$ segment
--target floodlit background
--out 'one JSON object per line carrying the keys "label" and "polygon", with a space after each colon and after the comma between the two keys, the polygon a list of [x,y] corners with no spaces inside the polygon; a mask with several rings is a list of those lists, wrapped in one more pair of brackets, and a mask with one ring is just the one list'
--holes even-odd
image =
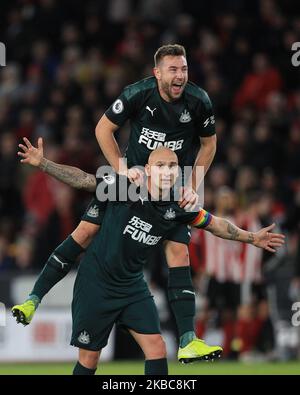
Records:
{"label": "floodlit background", "polygon": [[[41,172],[20,164],[16,154],[18,144],[25,135],[34,143],[40,135],[44,138],[47,158],[94,172],[105,161],[96,142],[94,130],[99,118],[126,85],[152,74],[154,52],[161,44],[178,43],[186,47],[189,66],[189,78],[207,91],[213,103],[217,121],[218,151],[205,180],[205,208],[220,216],[228,216],[241,227],[254,230],[273,222],[287,235],[287,246],[274,255],[257,250],[251,246],[220,240],[200,230],[194,230],[190,251],[194,282],[197,293],[196,334],[210,342],[224,345],[224,360],[233,363],[237,361],[252,363],[257,369],[243,372],[294,373],[300,356],[300,326],[299,305],[292,305],[300,300],[300,71],[299,58],[292,48],[293,43],[300,41],[300,17],[296,0],[227,0],[221,1],[145,0],[87,0],[83,2],[48,0],[14,0],[1,3],[0,41],[6,45],[6,67],[0,67],[0,302],[0,373],[40,373],[44,365],[39,364],[25,369],[6,363],[76,361],[77,351],[69,345],[71,330],[70,307],[75,271],[71,273],[46,296],[31,324],[25,328],[16,325],[8,310],[13,304],[23,302],[52,250],[73,231],[90,199],[90,194],[70,189]],[[166,299],[167,266],[159,252],[149,264],[146,271],[159,311],[170,360],[174,359],[177,347],[175,330]],[[126,333],[115,330],[102,356],[104,360],[141,359],[141,353]],[[222,363],[209,366],[198,364],[192,368],[177,366],[176,373],[215,373]],[[126,125],[117,135],[119,146],[125,150],[130,129]],[[43,373],[71,373],[72,365],[57,365],[54,371],[45,366]],[[128,373],[126,361],[113,372]],[[227,373],[236,370],[228,365]],[[267,362],[282,362],[275,366]]]}

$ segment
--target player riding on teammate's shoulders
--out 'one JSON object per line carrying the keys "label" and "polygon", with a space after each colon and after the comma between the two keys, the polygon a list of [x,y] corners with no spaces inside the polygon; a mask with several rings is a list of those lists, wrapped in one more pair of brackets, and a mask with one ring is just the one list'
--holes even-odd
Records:
{"label": "player riding on teammate's shoulders", "polygon": [[[106,206],[101,230],[87,250],[81,263],[75,286],[72,306],[73,320],[73,332],[71,344],[80,348],[80,354],[83,359],[99,350],[97,356],[105,345],[114,322],[126,327],[143,349],[147,361],[152,351],[156,350],[161,370],[166,374],[166,351],[160,332],[158,314],[148,287],[143,278],[142,269],[149,256],[150,250],[163,241],[172,230],[183,224],[205,229],[219,237],[246,242],[270,251],[283,244],[283,235],[270,233],[274,224],[256,233],[252,233],[238,228],[227,220],[213,216],[202,208],[196,212],[187,212],[175,202],[167,200],[178,175],[178,160],[176,154],[169,149],[163,147],[152,152],[145,167],[146,178],[145,185],[149,198],[143,201],[135,198],[135,204],[127,204],[128,201],[120,200],[117,194],[113,201],[102,201]],[[208,346],[203,340],[195,338],[192,331],[187,330],[185,334],[191,337],[187,345],[179,348],[178,360],[184,363],[200,360],[214,359],[222,354],[222,348],[218,346]],[[178,284],[169,296],[171,303],[177,303],[194,297],[193,287],[188,286],[183,290]],[[105,187],[102,191],[106,193],[109,188],[117,187],[121,177],[114,175],[95,178],[95,189],[100,185]],[[26,306],[14,306],[13,310],[16,315],[26,315]],[[83,329],[87,339],[83,341]],[[33,305],[33,299],[26,303]],[[177,282],[181,280],[179,271]],[[125,185],[130,186],[127,181]]]}

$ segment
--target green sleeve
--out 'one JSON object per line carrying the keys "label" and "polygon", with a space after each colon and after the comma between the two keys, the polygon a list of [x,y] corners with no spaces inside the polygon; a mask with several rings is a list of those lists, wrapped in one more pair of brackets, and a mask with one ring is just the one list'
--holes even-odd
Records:
{"label": "green sleeve", "polygon": [[105,114],[109,120],[120,127],[128,120],[133,118],[134,114],[138,111],[140,100],[140,95],[139,91],[131,89],[131,86],[127,86],[120,95],[107,110]]}
{"label": "green sleeve", "polygon": [[203,90],[201,90],[201,95],[198,99],[196,107],[196,121],[195,121],[199,136],[202,137],[207,137],[211,136],[215,134],[215,119],[212,104],[210,99],[207,93]]}

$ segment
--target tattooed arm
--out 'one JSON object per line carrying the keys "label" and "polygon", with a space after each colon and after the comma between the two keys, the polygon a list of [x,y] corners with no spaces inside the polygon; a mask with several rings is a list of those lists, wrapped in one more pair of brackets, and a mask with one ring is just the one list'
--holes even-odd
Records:
{"label": "tattooed arm", "polygon": [[91,192],[95,192],[96,188],[96,177],[93,175],[85,172],[75,167],[59,164],[51,161],[43,157],[43,142],[41,138],[38,139],[38,148],[34,147],[27,138],[23,138],[26,145],[20,144],[19,145],[23,152],[19,151],[18,155],[22,157],[21,162],[26,163],[39,168],[48,174],[52,176],[58,180],[70,186],[78,189],[82,189]]}
{"label": "tattooed arm", "polygon": [[272,229],[276,226],[273,224],[254,233],[246,231],[236,226],[229,221],[223,218],[212,216],[212,219],[209,224],[205,228],[205,230],[209,231],[215,235],[222,238],[232,240],[253,244],[254,246],[265,249],[271,252],[276,252],[275,247],[280,247],[284,242],[284,235],[281,234],[271,233]]}
{"label": "tattooed arm", "polygon": [[253,244],[254,240],[254,233],[246,231],[239,228],[226,219],[214,216],[213,216],[211,221],[209,225],[205,229],[217,236],[225,239],[234,240]]}
{"label": "tattooed arm", "polygon": [[77,189],[81,189],[85,190],[89,192],[95,192],[96,188],[96,176],[85,172],[78,168],[70,166],[59,164],[46,159],[47,158],[42,158],[39,168],[48,174],[52,176],[58,180],[68,185]]}

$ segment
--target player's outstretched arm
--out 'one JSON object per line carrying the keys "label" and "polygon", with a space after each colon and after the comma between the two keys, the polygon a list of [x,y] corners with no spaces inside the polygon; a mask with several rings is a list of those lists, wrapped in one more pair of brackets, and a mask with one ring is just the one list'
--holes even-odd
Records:
{"label": "player's outstretched arm", "polygon": [[91,192],[95,192],[96,188],[96,177],[93,175],[85,172],[75,167],[59,164],[58,164],[47,159],[43,156],[43,141],[41,137],[38,140],[38,146],[34,147],[28,139],[24,137],[23,138],[25,145],[19,143],[19,148],[23,151],[19,151],[18,154],[22,158],[20,163],[28,164],[39,168],[48,174],[52,176],[58,180],[68,185],[77,189],[85,190]]}
{"label": "player's outstretched arm", "polygon": [[282,234],[272,233],[273,228],[274,230],[275,224],[266,227],[257,232],[249,232],[239,228],[233,224],[229,221],[220,217],[212,216],[211,222],[204,229],[209,231],[215,235],[222,238],[227,239],[248,243],[252,244],[257,247],[262,248],[270,252],[276,252],[276,248],[280,247],[284,244],[284,240],[285,236]]}

